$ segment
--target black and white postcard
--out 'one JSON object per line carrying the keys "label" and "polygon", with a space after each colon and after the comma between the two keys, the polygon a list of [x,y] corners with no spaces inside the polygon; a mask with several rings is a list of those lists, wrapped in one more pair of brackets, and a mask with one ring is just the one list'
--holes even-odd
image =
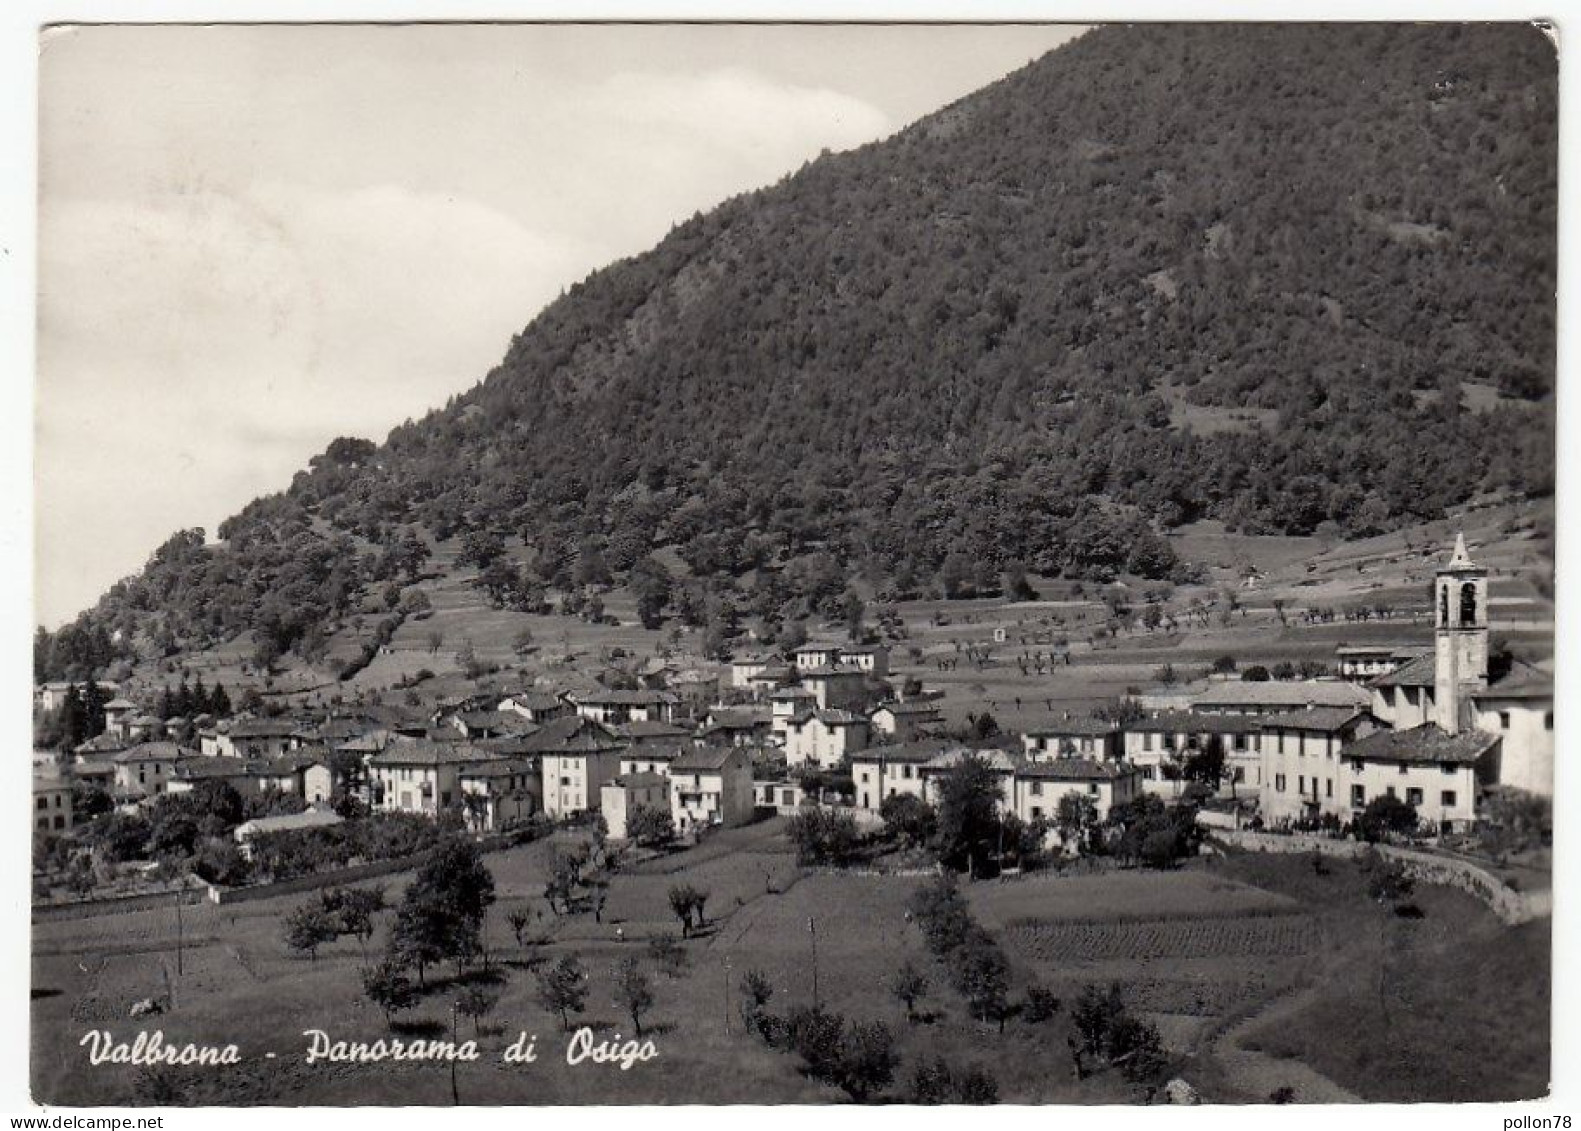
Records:
{"label": "black and white postcard", "polygon": [[28,1080],[33,1104],[66,1109],[608,1105],[1290,1105],[1541,1101],[1561,1074],[1552,1055],[1555,792],[1555,616],[1560,56],[1552,27],[1512,23],[626,23],[54,24],[38,29]]}

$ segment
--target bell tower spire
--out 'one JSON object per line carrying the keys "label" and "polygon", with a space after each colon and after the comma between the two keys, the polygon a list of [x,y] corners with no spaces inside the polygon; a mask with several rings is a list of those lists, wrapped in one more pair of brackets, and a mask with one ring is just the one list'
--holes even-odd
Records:
{"label": "bell tower spire", "polygon": [[1487,570],[1472,561],[1462,533],[1458,533],[1450,561],[1437,572],[1434,587],[1435,633],[1435,720],[1446,733],[1455,734],[1464,728],[1465,705],[1472,694],[1486,689],[1488,681],[1488,641]]}

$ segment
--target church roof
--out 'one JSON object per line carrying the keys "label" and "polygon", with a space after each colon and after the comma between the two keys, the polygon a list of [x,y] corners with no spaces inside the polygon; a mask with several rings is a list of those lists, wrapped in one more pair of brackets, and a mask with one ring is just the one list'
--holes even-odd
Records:
{"label": "church roof", "polygon": [[1476,693],[1476,698],[1503,699],[1553,699],[1553,677],[1550,673],[1523,661],[1517,660],[1512,663],[1509,671],[1499,679],[1491,683],[1487,689]]}
{"label": "church roof", "polygon": [[1378,688],[1405,687],[1433,687],[1436,682],[1436,656],[1430,653],[1418,657],[1391,672],[1379,676],[1371,681],[1368,686]]}

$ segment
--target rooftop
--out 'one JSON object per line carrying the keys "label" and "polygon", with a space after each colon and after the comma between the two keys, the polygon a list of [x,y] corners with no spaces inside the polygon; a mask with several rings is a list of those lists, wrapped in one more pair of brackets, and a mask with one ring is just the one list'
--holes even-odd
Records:
{"label": "rooftop", "polygon": [[1125,730],[1141,733],[1191,734],[1195,733],[1214,734],[1257,733],[1262,729],[1262,720],[1259,716],[1172,711],[1166,711],[1125,724]]}
{"label": "rooftop", "polygon": [[1436,684],[1436,660],[1434,655],[1430,653],[1413,659],[1391,672],[1379,676],[1369,682],[1368,686],[1374,688],[1409,687],[1430,687]]}
{"label": "rooftop", "polygon": [[333,826],[342,823],[342,818],[331,810],[309,809],[299,813],[253,819],[240,825],[233,831],[236,839],[241,840],[251,836],[276,832]]}
{"label": "rooftop", "polygon": [[1081,736],[1086,737],[1101,736],[1116,732],[1119,728],[1112,722],[1087,716],[1078,718],[1053,719],[1024,728],[1023,733],[1030,736]]}
{"label": "rooftop", "polygon": [[1356,720],[1370,715],[1366,710],[1338,707],[1317,707],[1289,713],[1261,717],[1261,723],[1265,729],[1281,729],[1328,733],[1335,733]]}
{"label": "rooftop", "polygon": [[1192,703],[1195,708],[1253,706],[1324,707],[1365,706],[1371,701],[1368,693],[1351,683],[1337,680],[1259,681],[1223,681],[1192,697]]}
{"label": "rooftop", "polygon": [[199,752],[172,742],[145,742],[114,755],[113,761],[120,764],[126,764],[142,762],[173,762],[187,758],[200,757]]}
{"label": "rooftop", "polygon": [[711,746],[703,746],[690,748],[671,762],[671,773],[719,772],[734,759],[745,761],[737,747]]}
{"label": "rooftop", "polygon": [[1051,761],[1025,764],[1016,771],[1017,777],[1033,780],[1085,781],[1112,780],[1128,776],[1137,772],[1131,764],[1079,758],[1063,758]]}
{"label": "rooftop", "polygon": [[500,756],[476,745],[416,739],[397,741],[368,760],[370,766],[405,766],[434,767],[487,761]]}
{"label": "rooftop", "polygon": [[1432,722],[1404,730],[1380,730],[1345,747],[1341,756],[1348,760],[1361,760],[1408,764],[1475,765],[1485,753],[1500,741],[1499,736],[1468,729],[1452,737]]}

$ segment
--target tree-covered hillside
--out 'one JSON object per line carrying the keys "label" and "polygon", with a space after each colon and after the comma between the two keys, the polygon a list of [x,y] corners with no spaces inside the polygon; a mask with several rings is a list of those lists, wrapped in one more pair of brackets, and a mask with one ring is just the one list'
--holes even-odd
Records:
{"label": "tree-covered hillside", "polygon": [[760,611],[797,601],[829,609],[857,570],[883,588],[965,590],[1022,570],[1078,576],[1165,576],[1180,568],[1158,531],[1207,516],[1246,532],[1376,532],[1498,490],[1538,496],[1552,491],[1556,214],[1556,58],[1550,42],[1530,26],[1197,26],[1103,27],[883,142],[815,161],[784,181],[681,224],[653,251],[595,273],[532,321],[481,385],[427,418],[398,427],[381,448],[340,440],[283,494],[258,501],[224,525],[219,550],[179,537],[78,625],[195,644],[256,627],[293,647],[342,610],[410,574],[429,541],[485,531],[526,540],[528,566],[495,569],[500,601],[535,602],[541,589],[637,572],[655,590],[650,551],[672,544],[692,571]]}

